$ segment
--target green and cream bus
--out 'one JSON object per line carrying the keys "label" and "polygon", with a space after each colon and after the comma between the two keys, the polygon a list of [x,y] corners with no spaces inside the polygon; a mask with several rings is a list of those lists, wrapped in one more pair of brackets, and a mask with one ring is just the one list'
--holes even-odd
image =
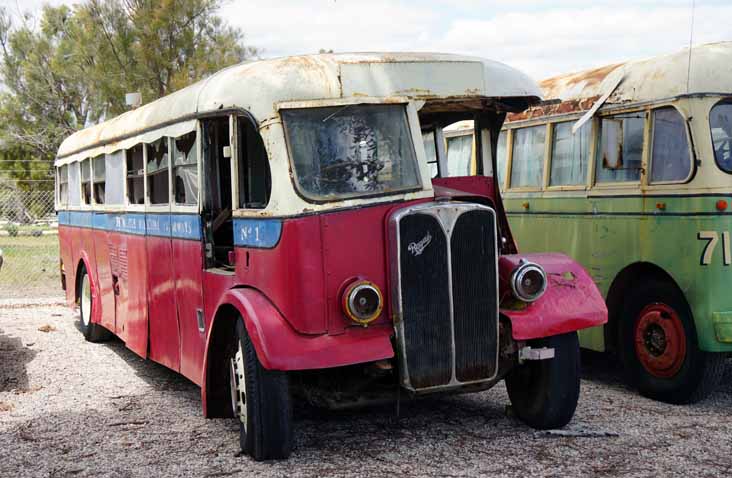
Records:
{"label": "green and cream bus", "polygon": [[[497,186],[503,190],[504,202],[520,252],[555,250],[571,255],[586,267],[606,298],[610,316],[608,325],[580,332],[582,346],[592,350],[617,352],[630,381],[645,396],[672,403],[691,403],[706,397],[723,377],[726,357],[732,350],[732,243],[732,41],[700,46],[674,54],[595,69],[548,79],[540,84],[547,100],[522,114],[510,114],[499,137]],[[474,162],[472,126],[462,122],[443,129],[447,155],[463,156],[466,170]]]}

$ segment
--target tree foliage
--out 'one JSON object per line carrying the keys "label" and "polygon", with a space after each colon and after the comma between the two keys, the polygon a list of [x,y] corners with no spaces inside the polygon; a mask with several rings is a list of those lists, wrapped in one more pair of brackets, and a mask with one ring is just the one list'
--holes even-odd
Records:
{"label": "tree foliage", "polygon": [[39,18],[26,15],[14,23],[8,11],[0,7],[0,77],[4,85],[0,98],[0,171],[15,168],[14,176],[27,179],[39,165],[48,167],[64,137],[82,128],[119,114],[126,110],[124,94],[139,91],[146,103],[184,87],[224,67],[257,55],[258,49],[245,46],[243,31],[227,24],[217,13],[222,0],[87,0],[73,8],[45,6]]}

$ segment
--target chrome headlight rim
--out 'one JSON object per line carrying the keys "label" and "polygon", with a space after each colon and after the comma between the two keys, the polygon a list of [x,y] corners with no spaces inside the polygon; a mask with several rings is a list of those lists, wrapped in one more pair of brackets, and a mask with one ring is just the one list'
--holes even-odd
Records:
{"label": "chrome headlight rim", "polygon": [[[529,303],[534,302],[541,298],[546,291],[548,283],[546,274],[543,268],[538,264],[522,259],[517,267],[511,275],[510,284],[514,297],[519,300]],[[542,284],[540,289],[534,294],[525,294],[521,292],[521,286],[520,285],[525,276],[531,272],[538,272],[542,279]]]}
{"label": "chrome headlight rim", "polygon": [[[348,318],[357,324],[365,326],[377,319],[381,314],[383,310],[384,302],[383,294],[378,286],[372,282],[367,280],[358,280],[349,284],[343,294],[342,307],[343,311]],[[378,302],[376,309],[370,314],[366,315],[362,315],[357,312],[357,305],[355,303],[358,293],[364,290],[369,290],[376,294]]]}

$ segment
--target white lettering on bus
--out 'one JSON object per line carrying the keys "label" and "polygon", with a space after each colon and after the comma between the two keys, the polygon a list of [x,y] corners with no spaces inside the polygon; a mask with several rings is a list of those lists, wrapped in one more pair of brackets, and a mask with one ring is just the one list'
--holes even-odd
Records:
{"label": "white lettering on bus", "polygon": [[[703,265],[709,265],[712,261],[714,251],[719,241],[720,234],[716,231],[699,231],[697,236],[698,240],[704,240],[708,241],[703,250],[700,262]],[[723,259],[723,263],[726,267],[732,264],[732,254],[730,236],[730,231],[723,231],[721,234],[722,238]]]}

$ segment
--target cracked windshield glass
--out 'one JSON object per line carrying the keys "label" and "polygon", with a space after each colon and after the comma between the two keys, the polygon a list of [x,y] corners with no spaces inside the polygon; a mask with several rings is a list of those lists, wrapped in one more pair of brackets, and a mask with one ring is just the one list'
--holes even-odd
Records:
{"label": "cracked windshield glass", "polygon": [[347,105],[335,107],[286,110],[282,113],[299,190],[306,197],[321,201],[410,190],[420,187],[416,158],[404,105]]}

